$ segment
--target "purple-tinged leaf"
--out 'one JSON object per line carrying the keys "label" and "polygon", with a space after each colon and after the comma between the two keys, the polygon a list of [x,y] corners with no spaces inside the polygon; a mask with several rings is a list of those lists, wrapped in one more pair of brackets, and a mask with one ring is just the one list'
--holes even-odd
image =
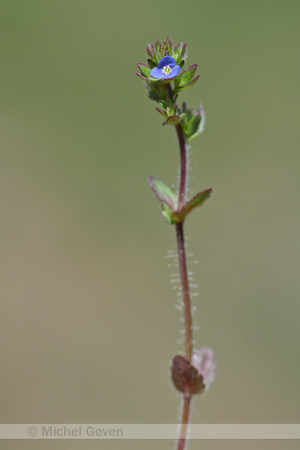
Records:
{"label": "purple-tinged leaf", "polygon": [[166,113],[159,108],[157,107],[154,108],[159,112],[159,113],[165,117],[167,117]]}
{"label": "purple-tinged leaf", "polygon": [[152,51],[152,47],[150,43],[148,43],[147,46],[147,52],[150,58],[153,59],[154,59],[154,57]]}
{"label": "purple-tinged leaf", "polygon": [[145,77],[149,77],[150,76],[150,72],[151,70],[146,64],[142,63],[139,63],[138,61],[137,65],[140,71]]}
{"label": "purple-tinged leaf", "polygon": [[152,58],[154,62],[158,64],[161,58],[160,57],[159,53],[157,52],[154,44],[151,44],[152,51],[153,57],[154,58]]}
{"label": "purple-tinged leaf", "polygon": [[138,76],[145,81],[148,81],[146,77],[144,77],[141,73],[137,72],[136,73],[137,77]]}
{"label": "purple-tinged leaf", "polygon": [[194,64],[190,66],[179,75],[177,77],[175,81],[175,88],[180,88],[186,86],[187,86],[192,79],[194,75],[197,68],[197,64]]}
{"label": "purple-tinged leaf", "polygon": [[149,176],[148,179],[148,183],[150,187],[160,202],[166,204],[171,211],[175,210],[177,206],[177,199],[176,195],[164,182],[153,177]]}

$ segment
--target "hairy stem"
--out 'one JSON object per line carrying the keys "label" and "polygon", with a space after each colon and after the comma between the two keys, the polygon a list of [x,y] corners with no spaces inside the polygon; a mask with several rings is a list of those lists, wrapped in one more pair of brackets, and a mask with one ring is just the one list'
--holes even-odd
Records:
{"label": "hairy stem", "polygon": [[179,261],[179,265],[181,277],[182,288],[184,308],[185,326],[185,336],[186,358],[191,362],[192,350],[192,322],[191,315],[190,300],[188,280],[186,259],[186,255],[184,241],[183,222],[177,222],[176,225],[176,232],[178,249]]}
{"label": "hairy stem", "polygon": [[[178,222],[176,225],[176,232],[178,249],[179,263],[182,287],[184,308],[185,328],[185,336],[186,358],[191,362],[192,352],[192,325],[191,310],[189,286],[187,270],[186,255],[184,237],[183,222]],[[184,205],[186,193],[187,169],[187,151],[185,139],[180,122],[176,127],[180,150],[180,181],[178,199],[178,209]],[[191,394],[184,394],[184,398],[181,422],[180,436],[178,442],[178,450],[184,450],[187,439],[187,428],[189,420],[191,401]]]}
{"label": "hairy stem", "polygon": [[181,124],[180,122],[177,126],[176,124],[176,130],[178,138],[180,149],[180,181],[178,201],[178,209],[179,209],[184,205],[186,192],[187,176],[187,152],[185,139],[182,128]]}
{"label": "hairy stem", "polygon": [[[183,222],[176,222],[176,234],[179,259],[179,265],[181,278],[183,298],[184,308],[185,330],[185,338],[186,358],[191,362],[192,352],[192,327],[191,310],[189,286],[187,270],[186,256],[185,247],[183,227]],[[186,142],[181,123],[180,123],[175,126],[179,143],[180,153],[180,180],[178,198],[178,210],[184,205],[186,195],[187,175],[187,149]],[[184,393],[180,435],[178,442],[177,450],[184,450],[187,440],[187,428],[189,421],[190,410],[192,395],[188,393]],[[167,88],[168,96],[173,103],[173,91],[170,84],[168,84]]]}

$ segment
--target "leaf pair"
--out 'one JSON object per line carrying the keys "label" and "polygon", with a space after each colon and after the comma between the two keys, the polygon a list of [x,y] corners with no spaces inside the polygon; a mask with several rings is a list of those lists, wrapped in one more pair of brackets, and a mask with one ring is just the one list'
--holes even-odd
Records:
{"label": "leaf pair", "polygon": [[183,222],[188,214],[196,207],[201,205],[206,199],[210,197],[213,188],[208,188],[198,193],[194,196],[180,208],[178,208],[178,202],[176,194],[162,181],[157,179],[153,177],[148,177],[148,182],[150,187],[160,202],[162,209],[162,214],[166,219],[168,223],[173,224],[177,222]]}

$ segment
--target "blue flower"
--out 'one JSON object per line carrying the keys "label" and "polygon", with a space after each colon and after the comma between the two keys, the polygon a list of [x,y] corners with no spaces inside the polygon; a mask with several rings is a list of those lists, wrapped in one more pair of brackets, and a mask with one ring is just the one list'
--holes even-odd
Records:
{"label": "blue flower", "polygon": [[164,56],[159,62],[158,66],[153,68],[150,73],[150,75],[154,78],[165,80],[173,79],[177,76],[179,72],[181,67],[178,65],[176,65],[176,61],[173,57],[169,56]]}

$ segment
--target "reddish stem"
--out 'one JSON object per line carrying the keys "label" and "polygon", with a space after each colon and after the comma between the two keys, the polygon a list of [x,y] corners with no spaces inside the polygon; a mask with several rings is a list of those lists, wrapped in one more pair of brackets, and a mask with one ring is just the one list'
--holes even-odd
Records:
{"label": "reddish stem", "polygon": [[180,122],[177,126],[176,124],[176,130],[178,138],[180,149],[180,168],[181,166],[180,181],[178,201],[178,209],[179,209],[184,205],[186,192],[187,174],[187,154],[185,138],[183,132],[182,127]]}
{"label": "reddish stem", "polygon": [[179,265],[181,277],[183,297],[184,308],[185,324],[186,348],[186,358],[191,362],[192,348],[192,324],[190,302],[189,289],[187,271],[186,257],[185,250],[184,239],[183,226],[183,222],[177,222],[176,225],[176,230],[177,240],[179,259]]}
{"label": "reddish stem", "polygon": [[[182,286],[184,308],[185,326],[186,358],[191,362],[192,352],[192,326],[191,311],[189,287],[187,271],[186,257],[183,228],[183,222],[176,222],[176,232],[179,260],[179,264]],[[180,179],[178,199],[178,209],[182,208],[185,202],[187,178],[187,150],[185,138],[181,123],[180,123],[175,126],[179,143],[180,151]],[[184,450],[187,440],[187,428],[189,420],[190,410],[192,395],[188,393],[184,393],[184,398],[182,414],[180,436],[178,442],[177,450]],[[168,84],[167,89],[170,100],[173,102],[173,91],[170,84]]]}
{"label": "reddish stem", "polygon": [[184,450],[185,446],[187,442],[187,429],[189,420],[189,416],[191,403],[191,399],[192,399],[191,395],[188,394],[184,396],[184,401],[182,415],[181,425],[180,436],[178,441],[178,445],[177,449],[180,450]]}

